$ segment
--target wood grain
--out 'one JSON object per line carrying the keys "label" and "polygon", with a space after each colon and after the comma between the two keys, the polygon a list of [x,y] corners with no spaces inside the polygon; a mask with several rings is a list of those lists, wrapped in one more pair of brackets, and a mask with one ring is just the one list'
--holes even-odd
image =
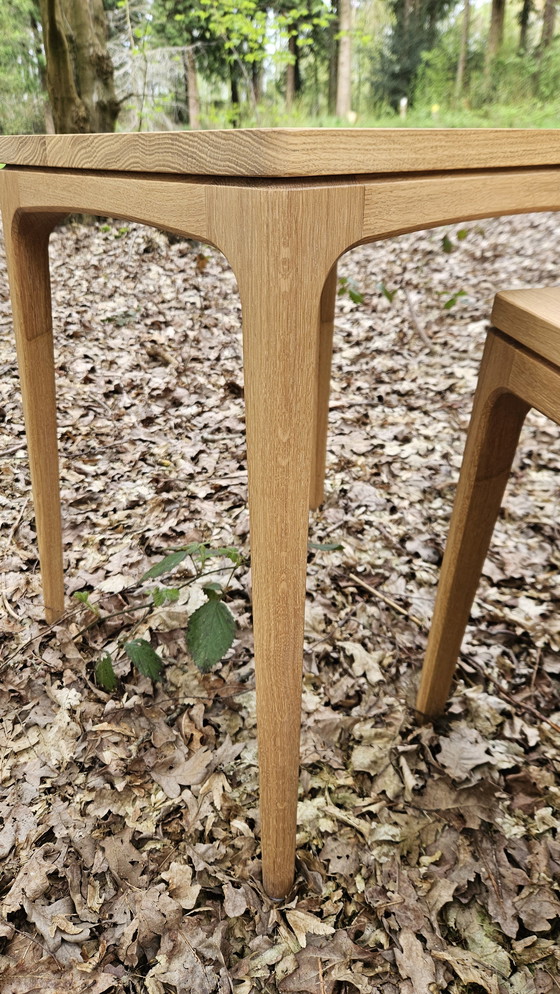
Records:
{"label": "wood grain", "polygon": [[390,237],[412,231],[467,220],[509,214],[560,209],[560,168],[552,169],[518,169],[505,172],[496,170],[476,173],[427,174],[421,177],[410,177],[364,180],[364,218],[362,240],[366,242],[378,238]]}
{"label": "wood grain", "polygon": [[303,642],[310,480],[316,423],[319,338],[317,330],[326,281],[328,295],[333,287],[332,269],[338,255],[358,237],[362,224],[363,192],[357,185],[346,188],[278,187],[273,190],[216,186],[208,200],[212,241],[222,249],[237,276],[242,305],[252,584],[259,754],[263,879],[267,892],[278,899],[285,896],[293,881],[299,765]]}
{"label": "wood grain", "polygon": [[337,290],[337,268],[336,263],[329,274],[324,286],[321,298],[318,328],[318,355],[316,373],[316,393],[314,441],[310,479],[310,509],[318,509],[324,498],[324,485],[327,453],[329,401],[332,357],[335,309]]}
{"label": "wood grain", "polygon": [[560,164],[560,130],[496,129],[354,129],[255,129],[90,135],[0,136],[0,162],[29,166],[67,169],[256,177],[325,176],[497,168]]}
{"label": "wood grain", "polygon": [[38,218],[18,211],[17,185],[7,180],[0,187],[5,246],[16,340],[16,344],[29,458],[46,619],[50,623],[56,621],[64,611],[63,570],[54,366],[48,251],[49,234],[60,219],[58,214],[43,213]]}
{"label": "wood grain", "polygon": [[204,241],[210,241],[206,218],[206,185],[202,182],[193,182],[178,177],[160,179],[154,176],[127,176],[100,173],[96,174],[47,171],[27,169],[0,172],[0,183],[9,181],[17,186],[18,207],[27,212],[78,213],[112,217],[146,224]]}
{"label": "wood grain", "polygon": [[560,361],[560,287],[548,287],[499,292],[495,298],[491,317],[492,323],[517,341],[555,364]]}
{"label": "wood grain", "polygon": [[441,573],[416,707],[423,714],[432,718],[441,712],[448,697],[459,651],[508,478],[524,418],[532,406],[560,424],[560,288],[511,291],[497,295],[492,314],[494,323],[503,331],[492,330],[487,337]]}

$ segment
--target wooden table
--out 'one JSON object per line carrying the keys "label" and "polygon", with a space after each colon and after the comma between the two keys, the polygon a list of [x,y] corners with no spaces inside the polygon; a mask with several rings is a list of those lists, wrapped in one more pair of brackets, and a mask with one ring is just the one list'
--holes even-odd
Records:
{"label": "wooden table", "polygon": [[212,244],[224,253],[235,272],[242,301],[252,570],[264,884],[271,897],[284,897],[293,882],[299,761],[301,675],[309,504],[315,508],[322,500],[337,258],[354,245],[437,225],[510,213],[560,209],[560,131],[516,130],[271,130],[144,134],[0,137],[0,193],[29,453],[47,621],[58,619],[64,606],[48,247],[50,230],[69,212],[91,213],[141,222]]}

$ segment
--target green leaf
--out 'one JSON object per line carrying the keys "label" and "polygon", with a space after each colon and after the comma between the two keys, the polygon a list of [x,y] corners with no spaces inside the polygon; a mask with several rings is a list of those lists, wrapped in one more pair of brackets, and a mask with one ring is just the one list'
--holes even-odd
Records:
{"label": "green leaf", "polygon": [[457,231],[456,236],[459,241],[463,241],[468,235],[469,232],[468,229],[459,229],[461,230]]}
{"label": "green leaf", "polygon": [[184,560],[189,553],[187,549],[182,549],[169,554],[157,563],[152,566],[141,578],[140,583],[148,579],[156,578],[166,573],[171,571]]}
{"label": "green leaf", "polygon": [[395,296],[398,291],[398,287],[393,290],[389,290],[383,282],[378,282],[376,285],[377,290],[381,292],[386,299],[387,299],[391,304]]}
{"label": "green leaf", "polygon": [[98,685],[107,691],[112,692],[117,688],[118,682],[113,668],[111,656],[107,652],[97,663],[95,667],[95,679]]}
{"label": "green leaf", "polygon": [[223,595],[224,590],[221,584],[215,581],[210,581],[203,586],[203,590],[209,600],[221,599]]}
{"label": "green leaf", "polygon": [[208,549],[204,558],[217,557],[221,557],[229,559],[234,565],[239,565],[243,560],[241,553],[233,547],[222,547],[214,549]]}
{"label": "green leaf", "polygon": [[175,588],[157,587],[152,592],[152,598],[155,607],[160,607],[166,603],[172,603],[177,601],[179,596],[179,589]]}
{"label": "green leaf", "polygon": [[442,239],[442,249],[445,253],[449,254],[454,251],[454,247],[452,242],[446,233]]}
{"label": "green leaf", "polygon": [[308,545],[309,549],[313,550],[324,551],[333,551],[342,549],[344,547],[339,543],[321,543],[310,541],[309,540]]}
{"label": "green leaf", "polygon": [[202,672],[208,672],[220,661],[231,646],[235,635],[235,621],[228,607],[220,599],[210,599],[198,609],[190,617],[186,633],[187,648],[195,663]]}
{"label": "green leaf", "polygon": [[124,648],[129,657],[141,674],[149,677],[153,680],[161,679],[162,661],[150,644],[150,643],[143,639],[136,639],[125,643]]}
{"label": "green leaf", "polygon": [[460,297],[467,296],[466,292],[463,290],[459,290],[448,299],[444,304],[444,309],[449,310],[455,305]]}
{"label": "green leaf", "polygon": [[77,591],[72,594],[74,599],[83,604],[91,611],[94,615],[99,616],[99,610],[97,606],[91,603],[88,592],[84,591]]}
{"label": "green leaf", "polygon": [[353,303],[360,304],[364,302],[364,296],[353,279],[345,277],[339,277],[339,284],[337,294],[339,296],[348,295]]}

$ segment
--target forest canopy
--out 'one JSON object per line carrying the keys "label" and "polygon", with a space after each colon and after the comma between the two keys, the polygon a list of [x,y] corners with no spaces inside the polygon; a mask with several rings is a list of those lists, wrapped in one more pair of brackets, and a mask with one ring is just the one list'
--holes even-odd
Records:
{"label": "forest canopy", "polygon": [[[0,133],[154,130],[208,127],[391,123],[412,114],[412,123],[436,123],[441,115],[451,113],[450,124],[490,123],[526,123],[529,110],[533,124],[552,124],[560,105],[560,39],[556,34],[556,0],[381,0],[2,0],[0,7]],[[495,108],[502,107],[502,118],[496,120]]]}

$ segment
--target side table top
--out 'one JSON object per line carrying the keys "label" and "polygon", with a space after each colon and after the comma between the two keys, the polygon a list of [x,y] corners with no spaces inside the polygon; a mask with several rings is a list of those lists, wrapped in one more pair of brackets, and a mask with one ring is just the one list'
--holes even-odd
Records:
{"label": "side table top", "polygon": [[255,129],[101,134],[0,136],[0,163],[27,167],[228,177],[278,178],[362,175],[560,165],[560,130],[518,129],[368,129],[352,128],[330,129]]}

